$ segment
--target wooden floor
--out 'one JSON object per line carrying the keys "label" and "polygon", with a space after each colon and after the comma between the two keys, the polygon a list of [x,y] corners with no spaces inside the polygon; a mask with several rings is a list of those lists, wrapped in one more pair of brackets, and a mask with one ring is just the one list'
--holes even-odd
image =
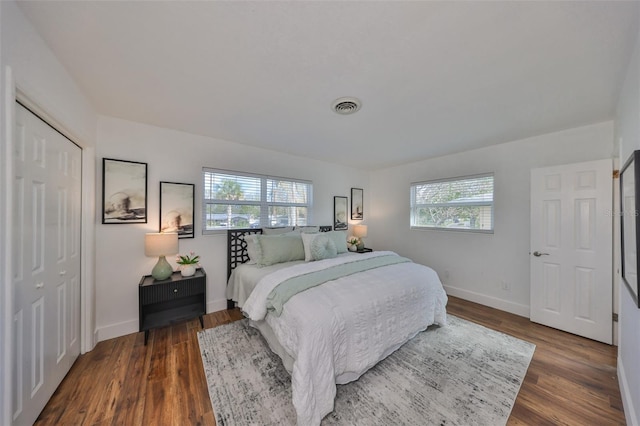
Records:
{"label": "wooden floor", "polygon": [[[200,327],[199,320],[152,331],[145,347],[143,332],[100,342],[93,351],[79,357],[69,373],[41,414],[36,425],[214,425],[215,421],[207,390],[196,334]],[[616,348],[529,322],[524,318],[455,298],[450,296],[448,307],[450,313],[536,344],[535,353],[509,420],[508,425],[608,425],[625,424],[616,372]],[[205,317],[205,329],[242,318],[238,310],[215,312]]]}

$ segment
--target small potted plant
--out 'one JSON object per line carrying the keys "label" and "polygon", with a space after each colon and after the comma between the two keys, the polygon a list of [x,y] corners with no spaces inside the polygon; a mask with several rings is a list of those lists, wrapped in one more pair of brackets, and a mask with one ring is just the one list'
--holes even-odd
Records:
{"label": "small potted plant", "polygon": [[179,255],[176,257],[176,261],[180,266],[181,275],[185,277],[191,276],[195,274],[198,265],[199,259],[199,255],[197,255],[192,251],[187,255]]}
{"label": "small potted plant", "polygon": [[352,236],[348,238],[347,241],[348,250],[354,252],[358,250],[358,244],[360,243],[359,239],[353,236]]}

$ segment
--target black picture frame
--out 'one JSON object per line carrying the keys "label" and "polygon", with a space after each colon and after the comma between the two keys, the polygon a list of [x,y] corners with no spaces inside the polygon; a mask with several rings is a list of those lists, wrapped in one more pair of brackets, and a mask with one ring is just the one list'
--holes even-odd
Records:
{"label": "black picture frame", "polygon": [[195,222],[194,218],[195,208],[195,184],[160,181],[160,187],[159,232],[177,232],[179,239],[195,237]]}
{"label": "black picture frame", "polygon": [[363,220],[364,218],[363,189],[359,188],[351,188],[351,220]]}
{"label": "black picture frame", "polygon": [[640,308],[640,286],[637,273],[640,262],[640,185],[640,150],[636,150],[630,156],[621,170],[620,177],[620,219],[621,241],[621,273],[622,279],[629,290],[636,305]]}
{"label": "black picture frame", "polygon": [[118,224],[147,223],[147,163],[107,158],[103,158],[102,167],[102,224]]}
{"label": "black picture frame", "polygon": [[344,196],[334,196],[334,230],[348,230],[348,197]]}

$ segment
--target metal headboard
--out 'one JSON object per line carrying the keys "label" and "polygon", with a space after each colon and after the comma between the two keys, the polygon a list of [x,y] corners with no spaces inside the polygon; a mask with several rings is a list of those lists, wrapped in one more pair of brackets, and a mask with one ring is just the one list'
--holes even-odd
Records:
{"label": "metal headboard", "polygon": [[249,257],[247,253],[247,244],[243,237],[247,235],[256,234],[262,234],[262,228],[247,228],[245,229],[231,229],[227,231],[228,249],[227,280],[230,276],[232,271],[239,265],[248,261]]}
{"label": "metal headboard", "polygon": [[[249,257],[247,253],[247,245],[243,237],[247,235],[256,234],[262,234],[263,232],[262,228],[246,228],[242,229],[231,229],[227,231],[227,239],[228,245],[227,250],[228,254],[227,271],[227,280],[228,280],[233,270],[239,265],[248,261]],[[320,232],[327,232],[332,230],[332,226],[319,226]],[[234,308],[234,302],[228,299],[227,308],[230,309]]]}

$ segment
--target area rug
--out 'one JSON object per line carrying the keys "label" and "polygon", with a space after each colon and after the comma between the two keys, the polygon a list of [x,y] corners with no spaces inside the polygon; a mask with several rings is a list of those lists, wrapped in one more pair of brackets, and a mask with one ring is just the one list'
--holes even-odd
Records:
{"label": "area rug", "polygon": [[[334,411],[323,419],[322,425],[498,425],[506,423],[534,352],[535,345],[450,315],[446,327],[433,326],[418,335],[354,382],[338,386]],[[291,401],[290,377],[278,356],[272,353],[258,331],[251,327],[246,319],[198,332],[198,338],[210,397],[218,426],[272,425],[296,425],[296,413]]]}

